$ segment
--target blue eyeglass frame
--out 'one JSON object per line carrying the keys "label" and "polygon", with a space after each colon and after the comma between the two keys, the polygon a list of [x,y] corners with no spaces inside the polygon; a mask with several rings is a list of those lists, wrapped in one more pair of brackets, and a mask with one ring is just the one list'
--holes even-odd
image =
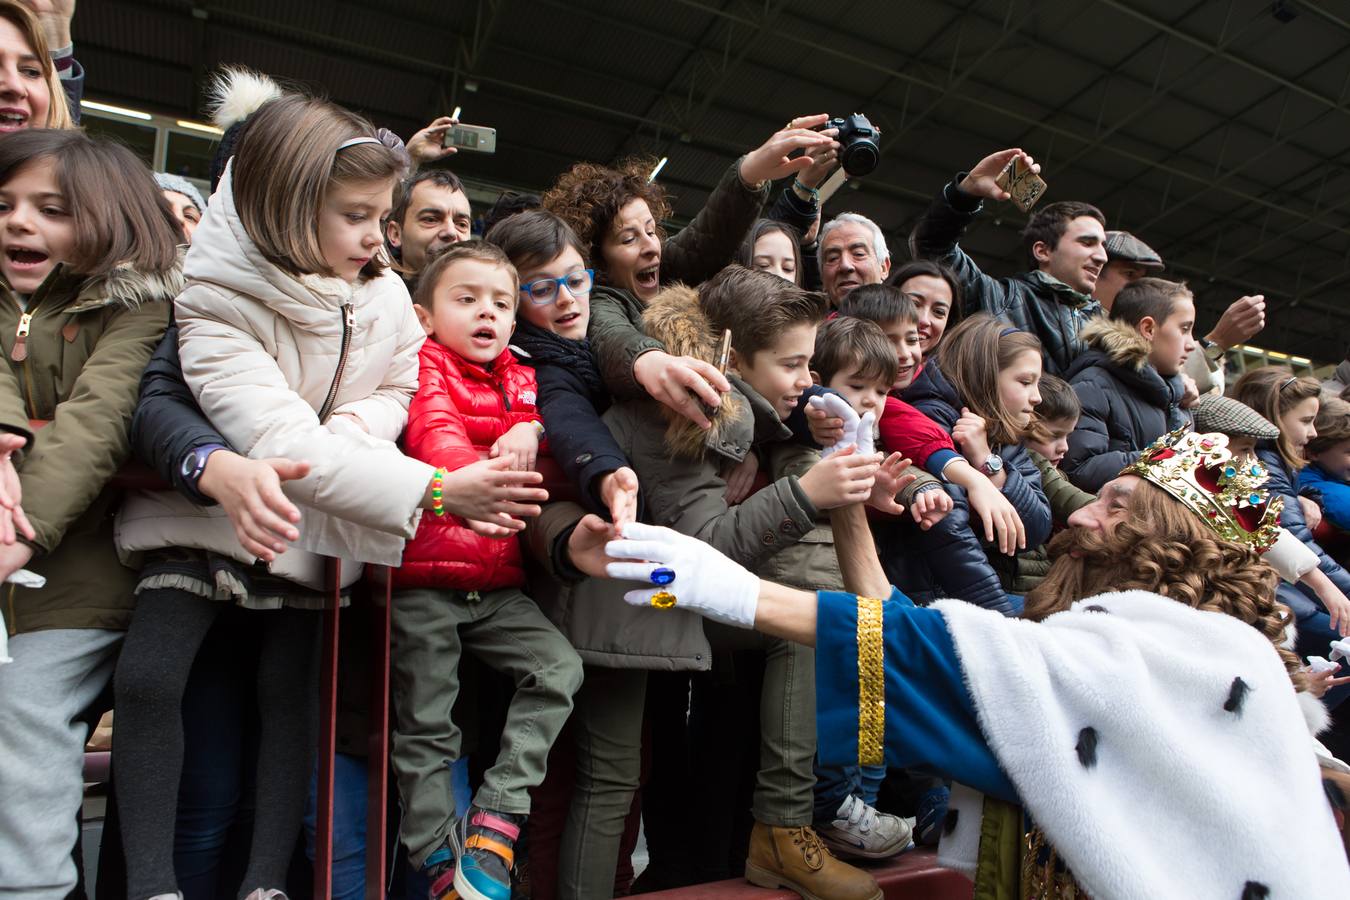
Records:
{"label": "blue eyeglass frame", "polygon": [[[552,278],[537,279],[528,283],[520,285],[519,290],[531,304],[541,306],[555,303],[560,290],[566,288],[574,298],[578,295],[566,283],[567,279],[582,270],[586,273],[591,283],[585,292],[588,293],[594,287],[595,279],[595,272],[593,268],[586,269],[570,272],[563,276]],[[547,300],[536,300],[533,296],[530,289],[536,284],[550,282],[554,284],[554,289]]]}

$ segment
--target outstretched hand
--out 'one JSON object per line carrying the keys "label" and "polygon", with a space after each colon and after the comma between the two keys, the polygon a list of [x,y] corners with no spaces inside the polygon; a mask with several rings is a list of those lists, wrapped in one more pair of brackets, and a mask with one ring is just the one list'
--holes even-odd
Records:
{"label": "outstretched hand", "polygon": [[[748,185],[758,185],[763,182],[777,180],[812,167],[817,161],[810,152],[837,151],[838,145],[833,135],[813,130],[829,120],[828,113],[794,118],[782,129],[776,132],[762,145],[746,154],[741,160],[739,172],[742,181]],[[800,150],[807,151],[800,156],[789,158],[790,154]]]}
{"label": "outstretched hand", "polygon": [[909,471],[912,462],[897,452],[887,457],[878,468],[872,492],[867,504],[881,512],[892,515],[901,515],[906,507],[896,501],[896,495],[917,478],[916,474]]}
{"label": "outstretched hand", "polygon": [[448,157],[458,152],[455,146],[443,147],[444,136],[447,130],[458,124],[459,119],[447,116],[437,118],[409,138],[406,145],[406,149],[416,165],[420,165]]}
{"label": "outstretched hand", "polygon": [[282,457],[253,460],[226,449],[220,449],[210,454],[197,486],[202,493],[218,502],[229,517],[237,538],[246,551],[264,562],[271,562],[301,535],[296,527],[301,517],[299,510],[282,492],[281,482],[302,478],[309,474],[311,464]]}
{"label": "outstretched hand", "polygon": [[[652,606],[655,595],[663,593],[674,597],[675,608],[690,610],[722,623],[745,628],[754,627],[760,584],[757,577],[704,542],[664,527],[632,523],[622,528],[622,537],[607,544],[604,552],[612,559],[605,568],[609,577],[644,582],[651,586],[627,592],[624,600],[634,606]],[[673,577],[662,585],[653,579],[664,570]]]}
{"label": "outstretched hand", "polygon": [[976,164],[956,187],[963,192],[976,197],[998,201],[1005,201],[1011,198],[1010,194],[997,185],[996,180],[998,176],[1014,158],[1020,157],[1023,164],[1039,175],[1040,166],[1034,162],[1033,158],[1017,147],[996,152],[986,157]]}

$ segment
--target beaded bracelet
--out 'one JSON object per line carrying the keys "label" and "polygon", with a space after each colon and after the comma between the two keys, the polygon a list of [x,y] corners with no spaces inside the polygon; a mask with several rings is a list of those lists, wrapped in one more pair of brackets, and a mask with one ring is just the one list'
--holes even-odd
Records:
{"label": "beaded bracelet", "polygon": [[799,178],[794,177],[792,187],[796,190],[809,194],[812,200],[818,200],[819,196],[818,189],[807,186],[799,180]]}
{"label": "beaded bracelet", "polygon": [[445,516],[445,511],[443,504],[443,484],[446,473],[445,468],[437,468],[434,473],[431,482],[431,493],[432,503],[431,510],[435,516]]}

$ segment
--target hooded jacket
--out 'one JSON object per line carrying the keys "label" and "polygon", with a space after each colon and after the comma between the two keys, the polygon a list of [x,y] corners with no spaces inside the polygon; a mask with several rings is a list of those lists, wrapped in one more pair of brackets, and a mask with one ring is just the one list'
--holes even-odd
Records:
{"label": "hooded jacket", "polygon": [[[536,408],[536,384],[533,370],[520,364],[507,348],[488,367],[471,362],[430,338],[421,347],[419,386],[410,408],[404,444],[408,456],[452,471],[479,460],[501,436],[517,424],[541,421]],[[484,591],[525,584],[519,542],[514,538],[496,539],[474,533],[462,518],[447,513],[443,516],[423,515],[413,540],[405,547],[402,566],[392,574],[396,588],[424,586]]]}
{"label": "hooded jacket", "polygon": [[[280,456],[309,460],[311,473],[282,487],[302,511],[301,538],[270,565],[271,573],[310,588],[323,589],[323,554],[342,559],[341,582],[348,585],[360,575],[359,561],[397,566],[420,517],[419,504],[434,471],[430,465],[404,456],[393,443],[406,423],[408,405],[417,385],[418,351],[425,337],[401,280],[391,271],[354,283],[312,275],[293,277],[265,258],[246,233],[234,207],[228,168],[195,235],[183,269],[188,284],[175,303],[183,376],[207,418],[239,452],[255,459]],[[242,563],[253,563],[220,507],[201,508],[173,492],[143,492],[129,498],[118,519],[118,548],[127,560],[136,551],[179,546],[216,552]],[[343,413],[358,417],[368,432],[348,419]]]}
{"label": "hooded jacket", "polygon": [[1094,494],[1157,438],[1188,423],[1190,418],[1179,406],[1184,390],[1180,374],[1165,379],[1148,361],[1150,347],[1146,339],[1127,323],[1102,317],[1095,320],[1082,332],[1087,349],[1074,363],[1066,377],[1079,398],[1082,410],[1078,423],[1068,440],[1068,450],[1062,464],[1065,473],[1079,489]]}
{"label": "hooded jacket", "polygon": [[909,238],[911,253],[915,258],[935,261],[952,269],[962,286],[967,311],[983,311],[1007,318],[1016,326],[1037,336],[1043,346],[1046,372],[1062,376],[1084,348],[1081,334],[1088,323],[1102,313],[1101,304],[1040,270],[1000,279],[987,276],[959,245],[963,233],[983,208],[980,200],[956,188],[966,173],[961,173],[941,191],[915,226]]}
{"label": "hooded jacket", "polygon": [[[121,265],[102,277],[84,278],[58,265],[21,309],[15,292],[0,278],[0,344],[6,365],[0,365],[0,427],[30,440],[16,459],[25,511],[36,532],[33,558],[26,567],[48,579],[41,589],[0,588],[8,631],[14,634],[53,628],[126,628],[134,601],[135,572],[119,563],[113,543],[113,515],[121,493],[108,482],[130,455],[129,424],[136,405],[139,378],[167,324],[172,299],[183,283],[179,267],[155,276]],[[23,314],[30,316],[23,351],[16,352],[17,334]],[[29,420],[49,420],[46,426],[35,430]]]}
{"label": "hooded jacket", "polygon": [[[712,427],[707,431],[651,399],[616,404],[604,418],[646,488],[647,520],[698,538],[765,578],[812,590],[842,583],[829,528],[815,525],[818,512],[797,480],[820,458],[818,452],[793,442],[792,434],[767,401],[732,373],[732,391],[711,416]],[[662,291],[652,302],[643,317],[644,329],[675,354],[713,361],[720,335],[700,308],[697,290],[678,284]],[[770,483],[734,507],[726,505],[723,472],[754,452]]]}

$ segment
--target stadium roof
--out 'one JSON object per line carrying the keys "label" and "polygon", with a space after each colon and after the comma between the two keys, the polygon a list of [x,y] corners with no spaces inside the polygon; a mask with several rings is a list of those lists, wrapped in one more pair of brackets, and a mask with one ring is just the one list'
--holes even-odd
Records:
{"label": "stadium roof", "polygon": [[[453,167],[463,176],[503,186],[540,191],[575,159],[609,161],[636,153],[670,157],[660,179],[677,195],[677,216],[690,218],[727,165],[796,114],[862,111],[884,130],[879,170],[836,194],[826,214],[852,209],[879,221],[900,258],[911,224],[943,182],[994,149],[1020,145],[1043,163],[1049,199],[1083,199],[1101,206],[1112,227],[1129,229],[1163,254],[1172,276],[1189,279],[1200,303],[1202,329],[1237,295],[1262,292],[1272,304],[1260,345],[1325,361],[1339,360],[1350,343],[1350,243],[1350,8],[1345,3],[1245,0],[920,0],[817,3],[804,0],[430,0],[334,2],[315,0],[104,0],[79,5],[74,25],[77,54],[88,70],[88,94],[173,115],[200,116],[203,82],[220,63],[241,63],[315,87],[405,136],[459,104],[466,122],[495,126],[499,143],[496,155],[458,154]],[[989,272],[1003,275],[1023,268],[1018,232],[1026,217],[1008,205],[985,213],[962,244]]]}

